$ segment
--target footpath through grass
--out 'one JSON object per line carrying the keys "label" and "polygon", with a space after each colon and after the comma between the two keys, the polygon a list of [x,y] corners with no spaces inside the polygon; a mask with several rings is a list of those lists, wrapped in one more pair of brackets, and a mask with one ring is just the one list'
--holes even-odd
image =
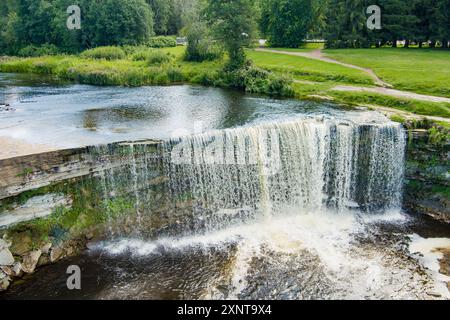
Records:
{"label": "footpath through grass", "polygon": [[334,81],[345,84],[374,85],[372,78],[362,71],[345,67],[337,64],[329,63],[304,57],[269,52],[253,51],[248,51],[249,58],[258,66],[264,67],[279,72],[292,74],[295,79],[320,82],[329,81]]}
{"label": "footpath through grass", "polygon": [[381,78],[391,84],[397,89],[438,96],[450,97],[450,50],[409,48],[376,48],[371,49],[350,49],[328,50],[323,51],[327,56],[340,61],[371,69]]}

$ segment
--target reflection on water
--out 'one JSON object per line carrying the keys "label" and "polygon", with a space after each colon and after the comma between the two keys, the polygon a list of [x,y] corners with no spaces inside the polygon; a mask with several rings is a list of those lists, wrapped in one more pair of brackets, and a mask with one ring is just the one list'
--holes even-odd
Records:
{"label": "reflection on water", "polygon": [[244,94],[238,91],[187,85],[177,86],[129,88],[123,87],[100,87],[74,84],[58,83],[53,80],[30,75],[0,74],[0,103],[9,103],[16,111],[0,113],[0,135],[24,140],[30,143],[37,143],[60,147],[73,147],[118,141],[171,137],[174,131],[180,132],[227,128],[248,124],[260,120],[270,120],[295,114],[313,112],[319,110],[330,110],[329,105],[291,100],[278,100]]}

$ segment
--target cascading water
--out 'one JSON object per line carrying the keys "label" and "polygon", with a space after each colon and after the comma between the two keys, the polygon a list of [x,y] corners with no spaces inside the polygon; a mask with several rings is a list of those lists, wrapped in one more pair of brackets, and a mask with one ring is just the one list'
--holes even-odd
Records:
{"label": "cascading water", "polygon": [[[404,215],[400,214],[405,146],[405,133],[401,126],[373,113],[347,113],[345,119],[327,114],[316,116],[305,116],[285,121],[270,122],[179,137],[154,144],[140,143],[125,143],[118,147],[95,148],[93,158],[104,166],[105,174],[99,174],[102,192],[112,201],[124,194],[133,202],[128,207],[135,217],[115,225],[111,240],[99,244],[98,249],[107,252],[113,257],[122,256],[140,268],[140,261],[147,261],[160,272],[168,272],[167,279],[178,278],[182,286],[177,297],[198,298],[269,298],[306,299],[379,297],[404,298],[420,297],[426,289],[421,286],[404,289],[404,283],[415,277],[412,267],[386,243],[379,247],[377,223],[405,221]],[[136,288],[153,287],[153,270],[137,276]],[[106,297],[114,298],[121,294],[134,297],[142,292],[130,290],[105,292]],[[172,290],[175,284],[168,284],[157,290]],[[163,262],[171,257],[185,257],[175,262]]]}
{"label": "cascading water", "polygon": [[227,222],[227,215],[234,224],[235,218],[264,217],[282,214],[288,208],[296,208],[299,212],[310,213],[327,209],[339,212],[354,209],[370,212],[400,207],[405,141],[404,132],[400,125],[391,122],[377,123],[365,123],[321,117],[312,117],[279,123],[271,123],[211,132],[178,138],[164,143],[165,169],[170,181],[170,189],[173,196],[189,192],[200,215],[207,209],[210,213],[202,217],[208,220],[206,227],[217,229]]}

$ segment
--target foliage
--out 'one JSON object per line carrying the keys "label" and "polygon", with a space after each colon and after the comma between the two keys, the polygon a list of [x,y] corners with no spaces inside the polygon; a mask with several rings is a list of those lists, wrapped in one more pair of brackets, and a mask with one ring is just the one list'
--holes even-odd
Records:
{"label": "foliage", "polygon": [[43,56],[56,55],[60,53],[60,50],[54,45],[49,44],[45,44],[40,46],[32,45],[27,46],[19,50],[18,55],[18,56],[25,57],[36,57]]}
{"label": "foliage", "polygon": [[199,62],[206,61],[210,61],[221,58],[223,54],[220,48],[213,40],[209,35],[207,29],[205,25],[201,23],[196,23],[191,26],[188,31],[187,36],[188,43],[185,56],[185,61],[195,61]]}
{"label": "foliage", "polygon": [[106,46],[104,47],[99,47],[92,49],[84,51],[81,55],[81,57],[86,58],[95,59],[99,59],[114,60],[121,59],[125,58],[126,54],[125,54],[124,50],[118,47],[110,46]]}
{"label": "foliage", "polygon": [[171,62],[173,60],[173,56],[169,53],[167,53],[155,50],[153,50],[148,52],[148,55],[146,60],[149,65],[158,65]]}
{"label": "foliage", "polygon": [[228,86],[239,88],[243,88],[246,92],[266,94],[273,96],[289,97],[294,95],[294,92],[291,86],[292,80],[284,76],[278,76],[264,69],[263,69],[250,64],[240,69],[231,71],[225,71],[221,76],[223,82]]}
{"label": "foliage", "polygon": [[[324,35],[327,41],[327,48],[364,48],[374,46],[380,47],[386,45],[397,47],[397,40],[405,40],[405,47],[409,47],[413,41],[420,46],[425,42],[429,41],[430,46],[434,47],[438,41],[442,47],[447,47],[450,39],[450,0],[414,0],[410,1],[398,0],[356,0],[352,1],[340,0],[329,0],[325,15],[327,27]],[[381,30],[368,30],[366,23],[368,16],[365,11],[371,5],[378,5],[382,11]]]}
{"label": "foliage", "polygon": [[256,18],[258,13],[255,1],[251,0],[208,0],[204,12],[208,27],[212,30],[215,38],[223,45],[227,52],[229,57],[229,61],[227,65],[227,70],[235,70],[239,69],[245,65],[246,59],[244,48],[251,45],[256,38],[257,32],[257,23]]}
{"label": "foliage", "polygon": [[444,128],[440,128],[436,126],[434,126],[428,130],[429,136],[429,141],[431,144],[438,145],[443,145],[450,142],[450,132],[449,130]]}
{"label": "foliage", "polygon": [[160,36],[156,37],[151,37],[147,44],[149,47],[156,48],[175,47],[177,46],[176,41],[174,37],[164,36]]}
{"label": "foliage", "polygon": [[313,15],[313,11],[312,0],[264,0],[262,3],[262,12],[261,27],[262,31],[267,37],[271,46],[278,47],[296,48],[306,39],[308,32],[311,28]]}

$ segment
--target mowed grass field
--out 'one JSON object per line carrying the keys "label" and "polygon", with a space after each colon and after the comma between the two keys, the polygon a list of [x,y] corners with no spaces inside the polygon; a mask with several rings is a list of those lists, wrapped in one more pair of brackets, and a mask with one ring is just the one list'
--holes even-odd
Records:
{"label": "mowed grass field", "polygon": [[328,50],[322,51],[329,57],[340,61],[372,69],[378,76],[398,89],[437,96],[450,97],[450,50],[409,48],[375,48],[373,49],[350,49]]}
{"label": "mowed grass field", "polygon": [[372,85],[374,84],[372,78],[362,71],[331,63],[321,61],[304,57],[288,55],[280,53],[265,52],[248,50],[248,57],[258,66],[266,68],[283,73],[288,73],[298,80],[305,80],[321,82],[332,81],[349,84]]}

